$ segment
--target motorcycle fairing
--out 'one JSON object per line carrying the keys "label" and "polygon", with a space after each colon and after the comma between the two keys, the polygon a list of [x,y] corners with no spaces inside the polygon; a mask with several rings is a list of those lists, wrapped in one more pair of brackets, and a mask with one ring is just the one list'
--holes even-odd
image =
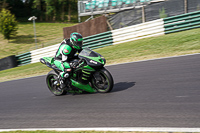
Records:
{"label": "motorcycle fairing", "polygon": [[59,68],[58,69],[54,63],[54,57],[44,57],[40,59],[40,62],[55,70],[61,71]]}
{"label": "motorcycle fairing", "polygon": [[53,63],[54,65],[54,57],[44,57],[40,59],[40,62],[44,64],[48,63],[52,65]]}
{"label": "motorcycle fairing", "polygon": [[82,90],[92,93],[96,92],[96,90],[92,88],[89,84],[81,84],[81,83],[76,81],[72,79],[71,78],[72,84],[72,85]]}

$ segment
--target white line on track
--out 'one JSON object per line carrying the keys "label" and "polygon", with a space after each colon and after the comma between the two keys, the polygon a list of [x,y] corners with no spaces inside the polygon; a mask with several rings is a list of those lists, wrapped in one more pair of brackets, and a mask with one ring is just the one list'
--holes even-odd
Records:
{"label": "white line on track", "polygon": [[0,129],[0,132],[11,131],[35,131],[39,130],[52,131],[129,131],[127,132],[133,131],[131,132],[135,131],[138,132],[136,131],[151,132],[200,132],[200,128],[170,128],[172,127],[167,128],[161,127],[163,128],[153,127],[104,127],[102,128],[32,128],[28,129],[30,128],[24,129]]}

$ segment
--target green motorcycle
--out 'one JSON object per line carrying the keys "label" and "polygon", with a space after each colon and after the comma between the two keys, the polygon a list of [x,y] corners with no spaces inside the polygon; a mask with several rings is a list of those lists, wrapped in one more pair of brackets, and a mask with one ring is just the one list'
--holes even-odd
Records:
{"label": "green motorcycle", "polygon": [[54,58],[52,57],[44,57],[40,59],[40,62],[44,64],[53,69],[47,74],[46,78],[46,82],[49,89],[53,94],[57,96],[64,95],[68,93],[74,93],[72,94],[86,92],[93,93],[97,92],[104,93],[110,92],[113,88],[114,81],[113,80],[112,76],[108,70],[104,68],[104,66],[106,62],[105,58],[98,53],[93,51],[89,48],[85,48],[79,53],[78,58],[79,59],[74,59],[70,61],[70,65],[76,64],[76,65],[72,70],[69,77],[65,81],[66,87],[62,89],[60,87],[59,80],[59,73],[62,71],[56,67],[54,63]]}

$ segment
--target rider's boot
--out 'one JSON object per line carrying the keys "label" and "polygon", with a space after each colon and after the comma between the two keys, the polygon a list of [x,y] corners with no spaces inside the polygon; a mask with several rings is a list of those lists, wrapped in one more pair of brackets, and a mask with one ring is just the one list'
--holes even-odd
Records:
{"label": "rider's boot", "polygon": [[60,87],[61,89],[65,87],[66,87],[65,80],[69,77],[69,73],[61,72],[60,73],[59,77],[60,79]]}

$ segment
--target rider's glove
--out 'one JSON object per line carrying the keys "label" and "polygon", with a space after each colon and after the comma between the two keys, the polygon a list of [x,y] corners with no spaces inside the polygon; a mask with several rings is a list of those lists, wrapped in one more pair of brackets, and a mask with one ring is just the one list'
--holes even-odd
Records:
{"label": "rider's glove", "polygon": [[76,67],[78,64],[78,62],[72,62],[74,63],[70,63],[70,67],[72,68],[76,68]]}
{"label": "rider's glove", "polygon": [[80,59],[78,62],[76,62],[70,63],[70,67],[73,68],[77,68],[79,65],[81,61]]}

